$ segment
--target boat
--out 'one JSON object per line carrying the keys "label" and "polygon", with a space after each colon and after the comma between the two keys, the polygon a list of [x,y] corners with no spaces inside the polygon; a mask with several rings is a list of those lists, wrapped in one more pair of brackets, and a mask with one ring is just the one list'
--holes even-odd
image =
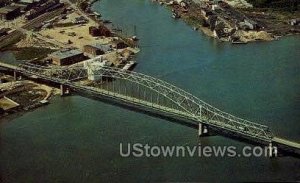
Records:
{"label": "boat", "polygon": [[97,17],[102,17],[100,16],[102,15],[97,12],[93,12],[93,14]]}
{"label": "boat", "polygon": [[172,18],[177,19],[181,17],[175,12],[172,13]]}
{"label": "boat", "polygon": [[241,41],[231,41],[232,44],[247,44],[247,42]]}
{"label": "boat", "polygon": [[137,36],[132,36],[132,40],[134,41],[138,41],[139,39],[138,40]]}
{"label": "boat", "polygon": [[103,23],[108,24],[109,23],[113,23],[109,20],[103,20]]}

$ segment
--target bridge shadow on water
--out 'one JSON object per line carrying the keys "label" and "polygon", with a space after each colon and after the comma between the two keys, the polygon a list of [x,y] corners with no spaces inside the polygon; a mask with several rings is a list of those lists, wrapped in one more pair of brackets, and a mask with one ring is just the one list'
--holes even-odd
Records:
{"label": "bridge shadow on water", "polygon": [[139,105],[127,103],[121,101],[117,99],[112,98],[103,96],[97,96],[93,94],[87,93],[77,92],[75,91],[78,95],[89,98],[91,99],[100,101],[104,103],[122,108],[139,113],[140,113],[153,117],[158,118],[177,124],[185,126],[190,128],[197,129],[198,129],[198,125],[197,124],[190,121],[185,120],[178,117],[170,116],[154,109],[149,108]]}
{"label": "bridge shadow on water", "polygon": [[[183,117],[169,115],[159,111],[151,108],[129,103],[126,103],[117,99],[112,98],[110,97],[95,95],[91,93],[77,91],[73,91],[77,94],[81,96],[100,101],[104,103],[122,108],[132,111],[147,115],[153,117],[165,120],[172,123],[195,129],[195,135],[196,136],[198,128],[198,122],[193,121],[185,119],[181,118]],[[235,133],[224,130],[222,130],[212,126],[208,126],[209,133],[207,135],[199,137],[199,139],[203,138],[207,138],[213,136],[221,136],[225,138],[234,140],[243,143],[264,147],[268,146],[268,144],[260,142],[255,139],[252,139],[244,138]],[[292,156],[300,159],[300,155],[297,153],[287,151],[283,149],[281,149],[282,151],[278,153],[279,158],[281,156]]]}

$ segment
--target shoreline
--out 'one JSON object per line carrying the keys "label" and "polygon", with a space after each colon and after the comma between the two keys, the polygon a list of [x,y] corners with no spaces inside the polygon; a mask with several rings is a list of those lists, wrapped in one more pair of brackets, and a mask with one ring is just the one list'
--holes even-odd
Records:
{"label": "shoreline", "polygon": [[[1,87],[1,89],[5,92],[0,94],[6,97],[7,95],[11,100],[11,98],[18,102],[18,106],[7,111],[0,115],[1,118],[0,123],[4,122],[8,122],[16,118],[17,117],[21,116],[27,112],[33,111],[38,108],[49,104],[49,101],[51,101],[53,97],[57,96],[59,92],[56,88],[52,87],[29,80],[23,80],[19,81],[11,82],[10,83],[11,86],[9,86],[11,89],[7,88],[8,86],[5,86],[5,82]],[[19,91],[20,92],[22,93],[22,97],[18,96]]]}
{"label": "shoreline", "polygon": [[[57,88],[40,83],[29,80],[21,80],[15,82],[20,82],[24,83],[24,87],[31,84],[35,85],[32,90],[36,89],[41,90],[46,94],[42,96],[42,99],[40,95],[38,101],[33,104],[29,102],[30,100],[27,101],[28,105],[25,102],[15,109],[8,111],[3,112],[5,113],[0,114],[1,119],[0,122],[5,121],[9,122],[17,117],[21,116],[27,112],[32,111],[47,104],[55,96],[59,93]],[[82,9],[82,4],[84,3],[88,4],[88,11],[92,11],[91,6],[99,0],[84,0],[78,3],[74,2],[66,1],[67,6],[72,7],[76,13],[85,17],[91,22],[89,23],[98,26],[103,26],[107,27],[100,18],[95,16],[91,16],[91,13],[87,12],[86,10]],[[44,48],[43,46],[31,47],[19,47],[17,43],[21,42],[23,41],[21,39],[19,42],[11,45],[4,50],[7,51],[11,51],[15,56],[22,55],[18,57],[26,57],[24,60],[37,60],[37,58],[33,59],[27,58],[28,57],[32,57],[36,55],[29,53],[23,54],[24,50],[32,48],[33,51],[40,50]],[[109,38],[115,39],[119,39],[124,42],[128,45],[128,50],[135,54],[134,55],[140,51],[138,47],[137,42],[126,37],[116,33],[112,31],[113,35]],[[61,41],[60,39],[54,37],[54,40]],[[24,90],[22,93],[27,93],[29,92]],[[101,40],[107,38],[100,37]],[[9,76],[5,73],[4,76]],[[15,98],[18,100],[18,97]],[[18,58],[22,60],[22,58]],[[128,58],[129,60],[132,58]],[[96,40],[101,41],[97,39],[96,39]],[[20,52],[20,54],[17,53]],[[80,47],[75,47],[78,48]],[[20,97],[19,98],[21,101]]]}
{"label": "shoreline", "polygon": [[[263,27],[258,29],[248,30],[238,29],[230,24],[229,28],[223,28],[226,29],[230,29],[232,33],[227,33],[222,30],[224,35],[219,36],[217,29],[212,29],[210,23],[210,18],[214,16],[214,10],[206,10],[206,6],[211,6],[212,3],[202,4],[198,4],[192,1],[185,2],[185,0],[183,4],[178,4],[176,0],[172,1],[168,0],[150,0],[154,3],[158,3],[166,8],[171,11],[171,14],[174,19],[182,19],[186,24],[190,26],[196,31],[201,32],[207,36],[215,39],[222,42],[230,42],[233,44],[244,44],[252,42],[271,41],[277,40],[282,37],[292,35],[300,35],[300,30],[299,26],[291,26],[287,23],[292,13],[282,12],[272,12],[273,14],[269,16],[271,9],[267,9],[265,14],[262,10],[257,8],[249,9],[244,9],[232,7],[228,8],[230,11],[232,10],[246,17],[250,17],[249,20],[254,20],[257,22],[263,22],[263,24],[267,24],[267,28]],[[225,27],[229,25],[230,19],[226,19],[226,15],[224,20],[223,16],[220,20],[225,22],[226,26]],[[202,14],[203,9],[209,13],[212,12],[212,16],[206,16]],[[262,18],[263,17],[255,16],[255,15],[260,13],[267,16]],[[279,30],[275,29],[277,27],[271,24],[275,23],[279,24]],[[284,17],[284,20],[279,19],[280,15]],[[216,13],[218,19],[219,17],[219,13]],[[227,11],[222,9],[225,13]],[[281,29],[285,31],[278,31]],[[298,15],[294,15],[295,18]],[[284,16],[282,15],[287,14]]]}

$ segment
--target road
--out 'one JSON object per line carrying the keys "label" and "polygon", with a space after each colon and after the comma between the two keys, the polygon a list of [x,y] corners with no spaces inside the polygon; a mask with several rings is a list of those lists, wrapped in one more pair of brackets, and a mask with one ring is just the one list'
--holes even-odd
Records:
{"label": "road", "polygon": [[73,3],[69,0],[62,0],[62,2],[63,2],[70,5],[70,7],[71,7],[75,10],[82,16],[86,18],[88,20],[95,25],[98,25],[98,23],[93,20],[93,19],[86,15],[86,13],[81,10],[77,5]]}

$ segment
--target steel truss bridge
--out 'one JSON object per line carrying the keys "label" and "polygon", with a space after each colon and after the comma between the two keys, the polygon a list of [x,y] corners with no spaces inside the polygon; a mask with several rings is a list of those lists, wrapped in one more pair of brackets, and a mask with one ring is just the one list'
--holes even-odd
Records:
{"label": "steel truss bridge", "polygon": [[92,71],[92,75],[102,78],[96,82],[91,82],[86,79],[89,77],[87,69],[82,66],[64,67],[48,67],[26,64],[22,64],[15,68],[15,71],[24,75],[54,82],[77,90],[89,92],[93,94],[114,98],[123,102],[152,109],[164,114],[175,116],[200,124],[206,125],[223,131],[228,132],[240,137],[259,141],[265,143],[271,143],[274,136],[267,126],[248,121],[234,116],[218,109],[206,103],[189,93],[171,84],[156,78],[140,73],[109,67],[102,67]]}

